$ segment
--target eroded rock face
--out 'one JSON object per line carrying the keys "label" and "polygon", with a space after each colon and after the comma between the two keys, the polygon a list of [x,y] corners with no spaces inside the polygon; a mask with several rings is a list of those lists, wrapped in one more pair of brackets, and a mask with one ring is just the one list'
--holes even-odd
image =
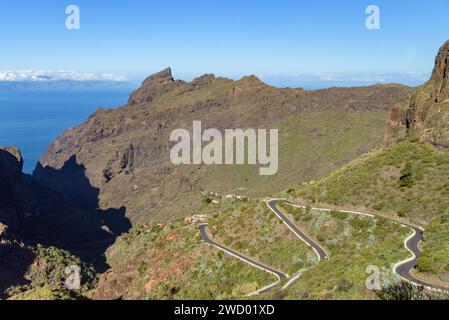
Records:
{"label": "eroded rock face", "polygon": [[435,102],[442,102],[449,99],[449,41],[447,41],[440,49],[438,54],[436,58],[435,66],[432,74],[431,81],[434,81],[435,83],[434,91],[432,96],[435,100]]}
{"label": "eroded rock face", "polygon": [[37,213],[37,209],[29,190],[23,179],[22,173],[23,161],[19,150],[16,147],[0,148],[0,222],[10,227],[10,228],[17,227],[19,223]]}
{"label": "eroded rock face", "polygon": [[391,112],[389,125],[386,134],[386,142],[389,143],[411,136],[419,136],[426,141],[438,147],[449,148],[449,41],[442,46],[437,55],[433,72],[430,80],[423,85],[417,88],[410,101],[407,105],[398,105],[393,108]]}

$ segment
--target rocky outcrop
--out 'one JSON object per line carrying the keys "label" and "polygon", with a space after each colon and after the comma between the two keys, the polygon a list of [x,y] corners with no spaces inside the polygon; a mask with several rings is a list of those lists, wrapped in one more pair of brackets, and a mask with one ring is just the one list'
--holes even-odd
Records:
{"label": "rocky outcrop", "polygon": [[144,81],[139,89],[131,94],[130,98],[128,102],[131,105],[142,104],[150,104],[158,97],[185,83],[185,82],[178,80],[175,81],[172,75],[171,69],[167,68],[149,77]]}
{"label": "rocky outcrop", "polygon": [[445,148],[449,148],[449,45],[449,41],[442,46],[437,55],[434,68],[430,80],[423,85],[417,88],[408,104],[397,105],[392,109],[386,135],[386,143],[391,143],[408,137],[417,136],[430,143],[438,147]]}
{"label": "rocky outcrop", "polygon": [[21,222],[37,213],[37,207],[29,190],[24,181],[22,173],[23,161],[19,150],[14,147],[10,147],[6,148],[0,148],[0,222],[11,228],[17,227]]}
{"label": "rocky outcrop", "polygon": [[449,99],[449,41],[447,41],[440,49],[436,59],[434,70],[433,70],[431,79],[434,83],[434,91],[431,97],[437,102],[442,102]]}

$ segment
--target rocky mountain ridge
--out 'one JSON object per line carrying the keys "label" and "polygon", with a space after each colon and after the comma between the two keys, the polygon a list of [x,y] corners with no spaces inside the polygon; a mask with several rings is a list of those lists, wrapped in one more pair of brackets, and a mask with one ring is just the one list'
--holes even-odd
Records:
{"label": "rocky mountain ridge", "polygon": [[[283,131],[293,140],[301,127],[296,122],[308,115],[318,117],[320,112],[333,112],[343,114],[352,114],[354,119],[378,112],[380,120],[392,104],[408,100],[412,89],[399,85],[379,85],[361,88],[332,88],[324,90],[308,91],[301,89],[280,89],[269,86],[253,76],[245,77],[237,81],[208,74],[188,82],[174,79],[169,68],[147,78],[139,89],[132,93],[128,104],[113,110],[100,109],[79,126],[68,130],[49,146],[34,173],[34,178],[79,203],[87,200],[68,184],[47,174],[48,170],[62,170],[71,158],[76,158],[76,164],[85,168],[85,173],[91,186],[99,190],[98,196],[100,208],[117,208],[126,207],[126,215],[134,222],[144,222],[150,219],[164,219],[185,214],[197,208],[202,200],[202,193],[213,188],[222,193],[234,193],[236,189],[272,184],[264,190],[253,189],[256,195],[279,192],[283,188],[276,182],[261,183],[260,177],[246,167],[242,177],[242,168],[216,168],[200,166],[173,166],[169,160],[170,134],[176,128],[190,128],[194,120],[201,120],[204,128],[215,128],[222,130],[229,128],[279,128],[287,123],[290,127]],[[304,173],[292,172],[291,159],[285,160],[280,169],[288,177],[299,176],[298,180],[314,179],[313,174],[304,178]],[[351,146],[351,152],[373,147],[378,143],[369,142]],[[336,162],[352,160],[355,155],[338,158]],[[303,134],[308,136],[321,129],[310,128]],[[369,124],[379,128],[383,124]],[[344,130],[344,123],[337,130]],[[316,172],[311,167],[307,172]],[[334,161],[331,167],[339,165]]]}
{"label": "rocky mountain ridge", "polygon": [[449,148],[449,44],[449,40],[440,49],[436,57],[435,64],[430,80],[417,89],[408,103],[399,105],[392,109],[386,135],[386,141],[390,143],[402,139],[406,137],[417,136],[439,148]]}

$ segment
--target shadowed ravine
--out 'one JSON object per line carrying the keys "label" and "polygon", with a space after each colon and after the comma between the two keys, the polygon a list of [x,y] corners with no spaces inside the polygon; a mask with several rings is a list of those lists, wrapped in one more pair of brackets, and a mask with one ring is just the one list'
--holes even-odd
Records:
{"label": "shadowed ravine", "polygon": [[[0,247],[0,298],[4,298],[4,290],[12,286],[23,285],[29,283],[25,276],[36,259],[36,255],[32,248],[43,247],[53,247],[65,250],[79,258],[84,262],[92,264],[98,272],[105,272],[109,267],[106,262],[105,253],[106,249],[114,243],[116,238],[129,230],[132,226],[126,215],[126,207],[103,209],[99,208],[98,198],[99,190],[91,185],[85,174],[85,168],[77,163],[75,156],[71,157],[60,169],[44,168],[38,164],[33,176],[21,174],[21,163],[17,164],[17,160],[6,151],[0,150],[3,161],[2,165],[4,180],[15,180],[13,194],[21,194],[24,200],[11,203],[5,200],[0,203],[4,207],[0,207],[0,223],[8,227],[8,231],[4,235]],[[7,189],[1,194],[8,195]]]}

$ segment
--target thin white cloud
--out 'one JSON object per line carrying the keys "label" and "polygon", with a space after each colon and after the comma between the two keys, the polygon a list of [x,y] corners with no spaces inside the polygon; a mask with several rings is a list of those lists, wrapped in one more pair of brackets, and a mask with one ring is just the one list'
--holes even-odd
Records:
{"label": "thin white cloud", "polygon": [[401,81],[427,81],[429,78],[429,74],[415,71],[410,71],[405,73],[377,74],[355,74],[351,75],[346,74],[322,73],[321,72],[313,74],[292,74],[273,76],[265,76],[264,79],[286,80],[295,81],[318,82],[333,82],[340,83],[338,82],[346,83],[350,82],[367,83],[385,83]]}
{"label": "thin white cloud", "polygon": [[0,71],[0,81],[9,81],[13,82],[26,81],[107,81],[120,82],[127,81],[126,77],[120,75],[116,75],[107,73],[99,75],[94,73],[82,73],[71,71],[67,71],[59,70],[61,71],[41,70],[30,70],[8,71]]}

